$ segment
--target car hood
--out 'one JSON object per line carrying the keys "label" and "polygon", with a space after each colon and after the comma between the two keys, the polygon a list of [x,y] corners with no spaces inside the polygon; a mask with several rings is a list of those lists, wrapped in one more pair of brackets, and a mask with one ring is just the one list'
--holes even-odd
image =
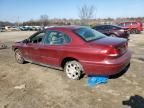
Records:
{"label": "car hood", "polygon": [[106,46],[118,46],[125,43],[126,41],[127,43],[127,40],[122,38],[112,37],[107,37],[103,38],[89,42],[89,44],[93,46],[97,45]]}

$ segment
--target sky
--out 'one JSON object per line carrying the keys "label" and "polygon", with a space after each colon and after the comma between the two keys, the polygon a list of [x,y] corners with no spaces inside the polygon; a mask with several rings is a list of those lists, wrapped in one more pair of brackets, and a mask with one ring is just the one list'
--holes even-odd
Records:
{"label": "sky", "polygon": [[121,17],[144,17],[144,0],[0,0],[0,21],[7,21],[14,22],[21,21],[19,22],[26,21],[31,20],[31,19],[35,20],[39,19],[41,15],[48,15],[48,16],[50,19],[55,18],[65,18],[69,19],[71,18],[75,19],[79,18],[78,12],[79,13],[78,9],[84,5],[91,6],[93,5],[95,8],[96,12],[95,17],[98,18],[106,18],[110,17],[114,18]]}

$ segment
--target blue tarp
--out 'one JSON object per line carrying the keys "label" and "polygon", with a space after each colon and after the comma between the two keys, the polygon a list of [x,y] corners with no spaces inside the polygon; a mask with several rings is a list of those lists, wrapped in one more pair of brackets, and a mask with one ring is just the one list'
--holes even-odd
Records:
{"label": "blue tarp", "polygon": [[93,87],[99,84],[104,84],[108,82],[108,77],[104,76],[88,76],[88,78],[87,82],[88,86]]}

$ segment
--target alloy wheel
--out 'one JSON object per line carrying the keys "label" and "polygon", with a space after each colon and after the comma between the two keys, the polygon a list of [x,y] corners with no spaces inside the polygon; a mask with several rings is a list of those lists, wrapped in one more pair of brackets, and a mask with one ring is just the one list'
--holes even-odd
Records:
{"label": "alloy wheel", "polygon": [[20,51],[17,49],[15,52],[15,57],[17,62],[21,64],[25,63],[24,62],[24,60],[22,56]]}
{"label": "alloy wheel", "polygon": [[81,76],[83,72],[83,70],[82,66],[79,62],[75,61],[69,61],[71,62],[67,62],[65,66],[65,70],[66,74],[68,77],[69,78],[74,80],[78,80]]}

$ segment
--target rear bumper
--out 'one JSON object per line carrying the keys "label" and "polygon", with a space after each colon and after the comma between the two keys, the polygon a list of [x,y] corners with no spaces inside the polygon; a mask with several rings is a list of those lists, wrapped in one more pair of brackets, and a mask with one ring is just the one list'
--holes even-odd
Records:
{"label": "rear bumper", "polygon": [[82,64],[85,72],[87,75],[105,75],[103,76],[113,75],[118,73],[128,66],[130,62],[131,56],[130,50],[129,52],[128,50],[125,54],[118,58],[114,59],[109,59],[108,61],[108,59],[101,62],[97,62],[85,61],[81,61]]}

